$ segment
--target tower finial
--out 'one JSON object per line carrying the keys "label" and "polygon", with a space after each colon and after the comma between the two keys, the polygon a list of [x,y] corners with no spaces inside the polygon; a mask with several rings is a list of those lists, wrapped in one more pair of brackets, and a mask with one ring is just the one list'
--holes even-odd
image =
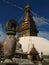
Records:
{"label": "tower finial", "polygon": [[31,9],[30,5],[26,5],[25,10],[26,8],[26,10],[28,13]]}

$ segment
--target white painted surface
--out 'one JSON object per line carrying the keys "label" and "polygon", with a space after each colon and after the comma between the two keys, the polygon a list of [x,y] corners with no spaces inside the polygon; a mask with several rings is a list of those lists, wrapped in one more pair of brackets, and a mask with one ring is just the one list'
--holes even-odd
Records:
{"label": "white painted surface", "polygon": [[43,54],[48,55],[49,55],[49,40],[47,40],[41,37],[33,37],[29,36],[31,37],[24,37],[18,38],[21,40],[19,41],[22,45],[22,48],[24,52],[28,52],[28,54],[33,45],[33,43],[35,47],[39,53],[43,52]]}

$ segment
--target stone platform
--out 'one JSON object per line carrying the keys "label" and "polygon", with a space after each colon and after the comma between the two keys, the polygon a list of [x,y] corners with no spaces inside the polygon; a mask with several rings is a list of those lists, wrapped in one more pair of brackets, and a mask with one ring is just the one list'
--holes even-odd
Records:
{"label": "stone platform", "polygon": [[0,63],[0,65],[35,65],[33,64],[27,64],[23,63],[25,64],[21,63],[23,64],[13,63]]}
{"label": "stone platform", "polygon": [[17,63],[0,63],[0,65],[20,65]]}
{"label": "stone platform", "polygon": [[27,59],[23,59],[13,58],[12,60],[8,59],[4,59],[6,60],[3,62],[4,61],[0,62],[0,65],[34,65],[34,63]]}

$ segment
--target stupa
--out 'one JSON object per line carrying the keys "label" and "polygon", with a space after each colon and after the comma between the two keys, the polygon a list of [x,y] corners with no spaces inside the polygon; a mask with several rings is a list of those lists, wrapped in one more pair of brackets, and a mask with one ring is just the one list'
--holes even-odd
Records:
{"label": "stupa", "polygon": [[3,45],[3,49],[4,57],[7,58],[12,58],[15,52],[16,46],[16,38],[15,37],[16,33],[17,29],[16,31],[17,26],[17,22],[14,20],[10,20],[6,23],[6,27],[7,35],[4,41]]}
{"label": "stupa", "polygon": [[[33,36],[37,36],[38,32],[37,28],[36,27],[35,23],[32,16],[31,15],[31,7],[28,5],[27,4],[25,8],[26,12],[26,13],[23,19],[20,29],[20,39],[24,37],[28,37],[29,35],[29,37]],[[32,56],[36,58],[37,61],[36,55],[38,55],[39,57],[39,55],[35,49],[34,46],[31,50],[31,52],[29,54],[32,52],[33,52],[31,56],[32,58]],[[22,46],[25,46],[23,44],[22,42]],[[35,57],[34,55],[35,53]],[[27,44],[28,44],[28,43],[27,42]]]}

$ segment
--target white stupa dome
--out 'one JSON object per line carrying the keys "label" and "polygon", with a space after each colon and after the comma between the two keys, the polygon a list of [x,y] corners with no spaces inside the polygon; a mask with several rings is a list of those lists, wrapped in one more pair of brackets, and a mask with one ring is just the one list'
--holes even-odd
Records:
{"label": "white stupa dome", "polygon": [[34,44],[34,45],[36,49],[39,53],[40,55],[42,51],[44,55],[49,55],[49,40],[46,39],[41,37],[35,37],[29,36],[31,37],[20,37],[20,39],[19,43],[23,44],[22,45],[22,48],[24,52],[28,52],[28,54],[31,49],[33,44]]}

